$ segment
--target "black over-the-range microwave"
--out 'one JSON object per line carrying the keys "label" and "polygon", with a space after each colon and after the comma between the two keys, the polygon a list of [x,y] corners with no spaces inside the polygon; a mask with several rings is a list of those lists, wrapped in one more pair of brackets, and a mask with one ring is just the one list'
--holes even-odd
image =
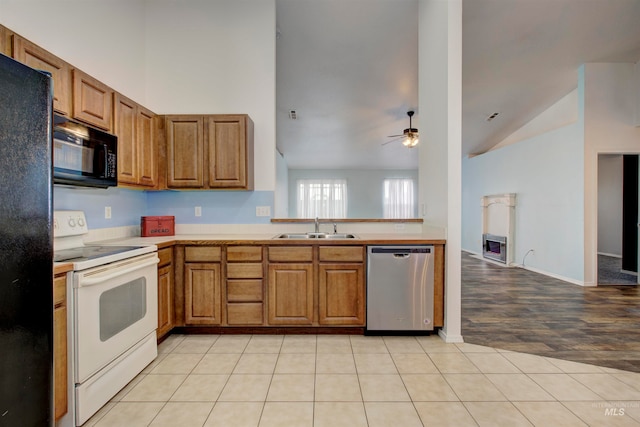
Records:
{"label": "black over-the-range microwave", "polygon": [[59,115],[54,115],[53,143],[54,183],[59,184],[105,188],[117,185],[117,137],[113,135]]}

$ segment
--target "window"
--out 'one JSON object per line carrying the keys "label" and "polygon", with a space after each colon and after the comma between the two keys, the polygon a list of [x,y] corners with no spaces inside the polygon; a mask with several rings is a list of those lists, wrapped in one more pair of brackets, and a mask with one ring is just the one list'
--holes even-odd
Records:
{"label": "window", "polygon": [[383,214],[384,218],[415,218],[414,183],[413,179],[399,178],[401,179],[385,179],[383,191]]}
{"label": "window", "polygon": [[347,182],[343,179],[303,179],[297,181],[297,218],[346,218],[347,214]]}

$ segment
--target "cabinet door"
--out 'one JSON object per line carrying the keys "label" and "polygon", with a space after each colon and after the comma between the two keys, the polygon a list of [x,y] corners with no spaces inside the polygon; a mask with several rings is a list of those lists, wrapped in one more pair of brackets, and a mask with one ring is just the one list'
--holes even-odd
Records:
{"label": "cabinet door", "polygon": [[73,77],[73,117],[92,125],[110,132],[112,123],[112,95],[113,91],[107,86],[96,79],[75,68],[72,73]]}
{"label": "cabinet door", "polygon": [[138,177],[138,183],[145,186],[152,187],[156,186],[158,179],[155,118],[155,114],[144,108],[138,105],[137,114],[137,119],[136,123],[137,127]]}
{"label": "cabinet door", "polygon": [[167,153],[167,186],[177,188],[202,188],[204,184],[204,131],[204,120],[202,116],[168,116],[166,125]]}
{"label": "cabinet door", "polygon": [[158,269],[158,321],[157,338],[160,338],[170,331],[173,327],[173,266],[170,264]]}
{"label": "cabinet door", "polygon": [[54,365],[53,369],[54,380],[54,405],[55,419],[58,420],[67,412],[68,405],[67,388],[67,308],[66,299],[66,276],[63,275],[54,277],[54,300],[53,323],[53,338],[54,344],[53,351]]}
{"label": "cabinet door", "polygon": [[117,146],[118,161],[117,170],[119,183],[134,184],[138,184],[138,159],[136,145],[136,121],[137,107],[136,103],[117,93],[114,93],[114,132],[118,139],[118,148]]}
{"label": "cabinet door", "polygon": [[313,310],[314,306],[313,295],[313,263],[304,263],[302,264],[269,264],[269,279],[268,308],[269,316],[268,321],[270,325],[311,325],[313,321]]}
{"label": "cabinet door", "polygon": [[185,263],[185,323],[193,325],[219,325],[221,322],[221,271],[219,263]]}
{"label": "cabinet door", "polygon": [[249,183],[248,159],[247,132],[247,117],[243,115],[218,115],[207,117],[207,127],[209,182],[209,188],[229,188],[248,189],[252,188],[252,183]]}
{"label": "cabinet door", "polygon": [[52,76],[54,89],[54,109],[60,113],[65,115],[69,115],[71,111],[71,68],[66,62],[40,47],[17,35],[13,35],[13,57],[17,60],[33,68],[50,72]]}
{"label": "cabinet door", "polygon": [[10,57],[12,56],[12,41],[13,33],[7,28],[0,25],[0,53]]}
{"label": "cabinet door", "polygon": [[319,264],[319,324],[324,325],[365,325],[365,294],[364,265],[359,263],[351,264]]}

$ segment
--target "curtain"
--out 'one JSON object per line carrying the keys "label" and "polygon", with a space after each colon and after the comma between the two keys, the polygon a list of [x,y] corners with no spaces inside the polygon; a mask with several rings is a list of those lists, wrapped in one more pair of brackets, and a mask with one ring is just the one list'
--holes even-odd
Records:
{"label": "curtain", "polygon": [[344,179],[302,179],[297,181],[297,218],[347,218],[347,181]]}
{"label": "curtain", "polygon": [[414,184],[413,179],[385,179],[383,193],[383,214],[384,218],[415,218]]}

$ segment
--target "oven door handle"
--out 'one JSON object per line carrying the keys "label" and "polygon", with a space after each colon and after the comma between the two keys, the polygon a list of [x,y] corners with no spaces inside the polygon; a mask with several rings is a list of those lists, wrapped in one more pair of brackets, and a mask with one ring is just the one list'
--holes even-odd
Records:
{"label": "oven door handle", "polygon": [[112,279],[135,271],[145,267],[154,265],[159,263],[159,257],[154,258],[149,260],[141,263],[134,264],[128,268],[123,269],[119,269],[114,272],[107,274],[98,274],[94,276],[90,277],[84,276],[82,278],[78,283],[80,287],[85,286],[90,286],[94,285],[99,284]]}

